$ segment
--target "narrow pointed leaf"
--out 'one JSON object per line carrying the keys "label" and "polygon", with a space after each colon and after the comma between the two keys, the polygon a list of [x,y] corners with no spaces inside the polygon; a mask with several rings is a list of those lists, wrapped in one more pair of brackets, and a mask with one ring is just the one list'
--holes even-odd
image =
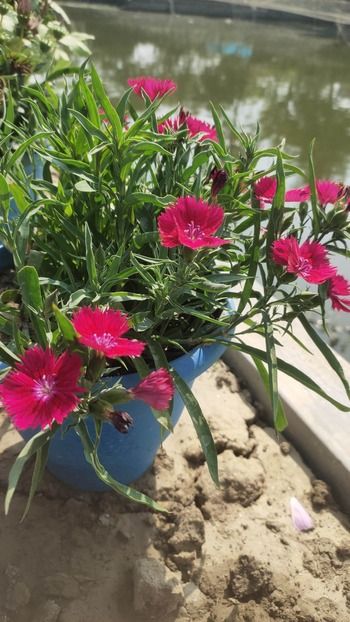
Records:
{"label": "narrow pointed leaf", "polygon": [[22,300],[24,304],[28,309],[38,342],[44,348],[47,344],[46,326],[43,314],[43,302],[38,274],[34,266],[25,266],[18,271],[17,276],[18,282],[21,290]]}
{"label": "narrow pointed leaf", "polygon": [[87,221],[85,224],[85,240],[86,254],[87,270],[90,282],[93,286],[97,286],[97,272],[96,265],[93,248],[92,239],[91,233]]}
{"label": "narrow pointed leaf", "polygon": [[340,379],[344,387],[348,397],[350,400],[350,388],[348,380],[346,379],[344,371],[339,361],[331,349],[323,340],[307,319],[304,314],[299,314],[298,318],[301,323],[303,327],[314,343],[319,350]]}
{"label": "narrow pointed leaf", "polygon": [[[278,398],[277,409],[275,417],[275,427],[278,432],[282,432],[288,425],[288,421],[285,414],[282,402],[280,398]],[[253,360],[259,374],[265,387],[267,393],[269,393],[269,375],[262,361],[257,358],[253,357]]]}
{"label": "narrow pointed leaf", "polygon": [[58,325],[63,337],[67,341],[73,341],[76,339],[77,335],[73,325],[69,319],[61,312],[54,303],[52,306]]}
{"label": "narrow pointed leaf", "polygon": [[[350,412],[350,405],[346,406],[334,399],[321,389],[319,385],[306,374],[294,366],[286,362],[279,358],[277,358],[278,369],[299,382],[312,391],[316,393],[340,410],[344,412]],[[265,362],[267,362],[267,355],[265,351],[257,348],[240,343],[232,343],[230,346],[249,355],[260,359]]]}
{"label": "narrow pointed leaf", "polygon": [[28,513],[33,499],[42,479],[45,469],[47,461],[49,448],[49,441],[37,450],[36,454],[29,495],[25,509],[20,522],[23,522]]}
{"label": "narrow pointed leaf", "polygon": [[174,369],[170,369],[175,382],[176,387],[187,409],[199,439],[208,467],[211,476],[215,484],[219,485],[218,467],[217,460],[217,455],[214,441],[210,429],[199,404],[188,385]]}
{"label": "narrow pointed leaf", "polygon": [[56,427],[49,430],[40,431],[27,442],[17,457],[10,471],[8,481],[8,487],[5,499],[5,513],[7,516],[11,502],[19,480],[23,471],[23,469],[27,462],[39,449],[45,445],[53,434]]}
{"label": "narrow pointed leaf", "polygon": [[160,512],[166,512],[165,508],[164,508],[156,502],[146,495],[130,487],[119,482],[110,476],[99,460],[96,450],[90,437],[85,423],[81,421],[77,427],[77,431],[83,444],[84,454],[87,461],[94,469],[97,476],[101,481],[123,496],[130,500],[140,503]]}

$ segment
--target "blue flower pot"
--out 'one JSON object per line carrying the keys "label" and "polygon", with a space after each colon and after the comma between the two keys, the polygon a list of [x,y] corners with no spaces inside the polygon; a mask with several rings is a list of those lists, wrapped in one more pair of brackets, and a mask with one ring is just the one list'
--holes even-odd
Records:
{"label": "blue flower pot", "polygon": [[[22,164],[27,175],[37,179],[42,179],[43,175],[43,162],[38,154],[34,154],[32,162],[28,158],[25,153],[22,159]],[[13,267],[13,260],[11,252],[0,242],[0,271],[2,271]],[[9,218],[13,219],[17,217],[19,213],[13,197],[10,201]],[[35,199],[35,194],[32,189],[30,193],[34,201]]]}
{"label": "blue flower pot", "polygon": [[[121,434],[107,421],[103,426],[99,451],[99,457],[102,464],[113,477],[124,484],[128,484],[136,480],[144,474],[152,464],[162,441],[167,436],[154,417],[151,410],[144,402],[135,400],[122,405],[118,404],[118,410],[128,411],[134,420],[134,425],[129,430],[127,434]],[[58,431],[51,441],[47,466],[50,472],[63,482],[74,488],[86,491],[102,491],[110,489],[95,475],[94,470],[85,459],[80,439],[74,429],[70,428],[63,437]],[[222,356],[226,346],[215,344],[208,346],[201,346],[186,354],[172,361],[172,366],[191,387],[194,380]],[[184,406],[183,402],[176,391],[173,402],[172,423],[174,427],[181,416]],[[122,383],[127,389],[135,386],[140,379],[136,373],[123,376]],[[86,421],[90,434],[94,436],[94,423],[90,416]],[[29,440],[34,431],[20,431],[25,440]]]}

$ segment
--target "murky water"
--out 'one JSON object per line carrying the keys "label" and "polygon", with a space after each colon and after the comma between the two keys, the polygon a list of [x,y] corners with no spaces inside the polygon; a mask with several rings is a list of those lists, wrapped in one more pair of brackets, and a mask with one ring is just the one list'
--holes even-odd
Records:
{"label": "murky water", "polygon": [[[307,153],[311,139],[316,137],[315,161],[317,176],[350,183],[350,42],[338,37],[325,27],[235,20],[228,20],[120,11],[114,8],[98,5],[66,5],[66,9],[77,28],[95,35],[95,41],[91,44],[95,64],[101,72],[111,94],[117,95],[125,88],[128,77],[144,74],[173,78],[178,84],[177,95],[185,107],[204,118],[211,118],[205,103],[211,100],[222,105],[237,125],[241,125],[247,130],[253,130],[259,120],[264,144],[277,144],[286,137],[288,152],[301,155],[297,162],[303,168],[307,168]],[[350,358],[350,319],[348,314],[334,313],[332,319],[332,343]],[[339,264],[344,275],[350,278],[349,263],[341,260]]]}

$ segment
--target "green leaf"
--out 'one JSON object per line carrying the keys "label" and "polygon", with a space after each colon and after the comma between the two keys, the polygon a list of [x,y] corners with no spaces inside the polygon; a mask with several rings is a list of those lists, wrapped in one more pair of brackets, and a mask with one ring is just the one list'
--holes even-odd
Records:
{"label": "green leaf", "polygon": [[20,360],[4,343],[0,341],[0,360],[7,363],[12,366],[14,366],[17,362],[21,361]]}
{"label": "green leaf", "polygon": [[6,91],[6,101],[5,99],[6,111],[4,121],[4,127],[2,128],[2,132],[5,137],[9,135],[12,132],[11,125],[14,121],[15,116],[14,109],[14,104],[12,95],[10,87]]}
{"label": "green leaf", "polygon": [[92,242],[92,238],[90,230],[87,221],[85,224],[85,241],[86,255],[87,269],[89,280],[92,285],[96,287],[98,283],[97,274],[96,264],[94,254]]}
{"label": "green leaf", "polygon": [[210,157],[211,153],[208,149],[207,151],[202,151],[195,155],[192,162],[191,166],[184,171],[182,179],[182,183],[186,183],[197,170],[199,168],[204,164],[207,163]]}
{"label": "green leaf", "polygon": [[276,167],[277,187],[273,200],[269,216],[269,220],[266,241],[266,262],[268,270],[267,284],[271,286],[274,276],[274,263],[271,257],[271,250],[272,244],[279,235],[279,229],[283,220],[285,189],[285,177],[281,153],[278,150]]}
{"label": "green leaf", "polygon": [[17,272],[17,278],[21,291],[23,304],[27,307],[34,330],[39,344],[45,348],[47,344],[46,324],[44,319],[43,310],[44,309],[43,302],[38,274],[36,270],[33,266],[25,266]]}
{"label": "green leaf", "polygon": [[9,185],[9,189],[13,196],[16,206],[21,213],[25,212],[28,206],[28,200],[27,200],[25,191],[17,184],[15,183],[10,183]]}
{"label": "green leaf", "polygon": [[256,275],[260,257],[259,241],[260,237],[261,219],[261,215],[259,211],[255,216],[254,221],[254,229],[251,255],[249,265],[247,279],[243,288],[239,303],[237,310],[238,317],[242,313],[250,299],[255,280]]}
{"label": "green leaf", "polygon": [[219,141],[219,143],[224,150],[226,150],[224,134],[223,135],[222,125],[219,116],[213,103],[209,102],[214,121],[217,134]]}
{"label": "green leaf", "polygon": [[146,495],[128,486],[123,484],[112,478],[100,462],[97,454],[97,450],[92,441],[89,435],[85,422],[81,421],[76,428],[82,443],[86,460],[93,468],[98,478],[104,483],[120,494],[128,499],[150,507],[152,509],[162,512],[166,512],[166,510],[156,502]]}
{"label": "green leaf", "polygon": [[174,379],[176,387],[188,411],[197,434],[208,465],[209,472],[215,484],[219,486],[217,455],[214,441],[207,422],[203,414],[199,403],[186,383],[174,369],[170,369]]}
{"label": "green leaf", "polygon": [[275,427],[278,432],[282,432],[287,426],[287,421],[284,416],[283,410],[281,411],[278,393],[278,372],[276,351],[275,346],[275,342],[272,323],[267,313],[265,311],[263,314],[265,337],[267,359],[268,371],[268,386],[272,408],[274,423]]}
{"label": "green leaf", "polygon": [[94,126],[99,128],[101,123],[101,116],[98,109],[95,99],[91,91],[85,81],[84,75],[85,63],[81,67],[79,79],[79,85],[87,106],[88,114],[90,120]]}
{"label": "green leaf", "polygon": [[118,114],[122,124],[124,124],[125,115],[126,111],[126,107],[131,93],[132,93],[133,88],[129,88],[122,96],[116,107]]}
{"label": "green leaf", "polygon": [[23,448],[17,457],[10,471],[8,481],[8,487],[5,499],[5,513],[7,516],[12,499],[24,467],[28,460],[40,449],[46,444],[53,434],[57,427],[54,427],[49,430],[43,430],[39,432],[30,439]]}
{"label": "green leaf", "polygon": [[[322,390],[319,385],[303,372],[294,366],[286,362],[279,358],[277,358],[277,365],[279,370],[296,380],[312,391],[319,395],[340,410],[344,412],[350,412],[350,406],[346,406],[334,399]],[[267,355],[265,351],[245,344],[230,343],[230,346],[249,355],[260,359],[265,362],[267,362]]]}
{"label": "green leaf", "polygon": [[69,342],[76,340],[77,334],[73,325],[69,319],[63,314],[54,303],[52,306],[59,328],[65,340]]}
{"label": "green leaf", "polygon": [[88,118],[84,117],[81,113],[76,110],[72,109],[68,109],[70,113],[74,116],[86,132],[88,136],[92,135],[98,138],[103,142],[107,142],[106,135],[92,122]]}
{"label": "green leaf", "polygon": [[4,176],[0,173],[0,207],[2,211],[2,213],[6,215],[6,218],[9,210],[10,204],[10,200],[9,188],[6,180]]}
{"label": "green leaf", "polygon": [[22,156],[30,145],[41,138],[49,137],[51,135],[50,132],[38,132],[26,140],[20,145],[9,159],[7,163],[7,170],[11,171],[15,163],[18,159],[22,157]]}
{"label": "green leaf", "polygon": [[114,135],[116,136],[119,142],[123,135],[123,127],[118,114],[108,98],[103,85],[93,65],[91,69],[92,84],[95,92],[104,110],[106,116],[110,122]]}
{"label": "green leaf", "polygon": [[344,371],[339,361],[331,349],[323,340],[307,319],[304,314],[299,314],[298,318],[302,325],[305,330],[316,346],[319,350],[340,379],[345,389],[347,395],[350,400],[350,388],[348,380],[346,379]]}
{"label": "green leaf", "polygon": [[313,233],[317,236],[319,232],[320,227],[319,216],[319,211],[317,199],[316,182],[314,165],[313,160],[313,151],[315,140],[314,138],[311,142],[309,151],[308,155],[309,165],[309,182],[311,193],[311,203],[313,215]]}
{"label": "green leaf", "polygon": [[30,490],[26,506],[23,514],[21,520],[23,522],[30,508],[33,499],[42,479],[45,469],[47,461],[50,441],[47,441],[44,445],[37,450],[36,455],[34,468],[32,476]]}
{"label": "green leaf", "polygon": [[[277,410],[274,417],[275,425],[276,429],[281,432],[287,427],[288,423],[284,410],[282,402],[278,396],[277,406]],[[257,358],[253,357],[253,360],[267,392],[268,393],[270,389],[269,382],[269,375],[262,362]]]}
{"label": "green leaf", "polygon": [[219,105],[220,110],[222,113],[228,126],[232,133],[238,141],[240,144],[244,145],[244,141],[243,137],[240,132],[236,129],[230,120],[227,114],[221,105]]}
{"label": "green leaf", "polygon": [[81,192],[92,193],[96,192],[95,188],[94,188],[85,180],[81,180],[75,184],[75,188],[79,191]]}

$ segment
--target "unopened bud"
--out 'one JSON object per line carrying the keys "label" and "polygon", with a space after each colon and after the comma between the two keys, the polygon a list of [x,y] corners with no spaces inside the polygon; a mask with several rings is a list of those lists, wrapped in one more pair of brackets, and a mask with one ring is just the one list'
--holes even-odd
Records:
{"label": "unopened bud", "polygon": [[210,175],[210,179],[212,180],[212,185],[211,194],[213,197],[216,196],[225,185],[227,181],[228,177],[227,172],[223,169],[218,169],[215,167],[212,171]]}
{"label": "unopened bud", "polygon": [[116,411],[110,414],[110,419],[113,425],[120,433],[124,434],[128,433],[130,426],[131,428],[134,424],[133,418],[125,411],[120,412]]}
{"label": "unopened bud", "polygon": [[18,0],[17,3],[17,11],[19,15],[21,15],[26,16],[30,14],[31,10],[31,0]]}

